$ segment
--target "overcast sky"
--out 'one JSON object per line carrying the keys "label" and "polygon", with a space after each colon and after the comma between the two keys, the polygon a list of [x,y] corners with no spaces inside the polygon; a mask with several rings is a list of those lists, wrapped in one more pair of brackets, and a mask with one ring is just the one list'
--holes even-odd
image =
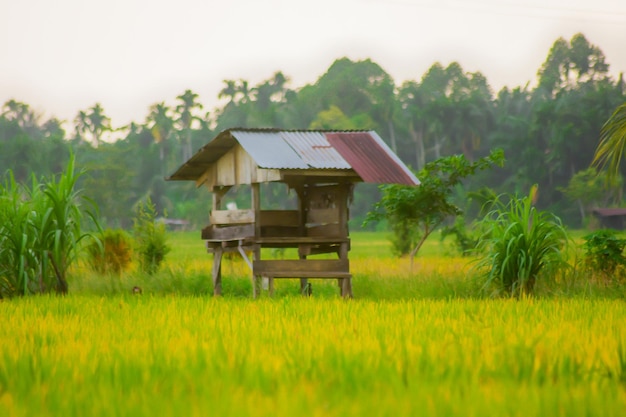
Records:
{"label": "overcast sky", "polygon": [[280,71],[291,79],[290,88],[297,88],[316,81],[335,59],[346,56],[354,60],[370,58],[391,75],[397,84],[409,79],[418,80],[433,63],[458,61],[466,71],[483,73],[496,92],[503,86],[516,87],[533,81],[551,46],[559,36],[568,40],[579,31],[603,51],[614,75],[626,70],[626,0],[614,0],[224,0],[0,0],[0,105],[12,98],[27,103],[46,117],[52,116],[71,121],[77,113],[99,102],[116,127],[132,121],[143,122],[151,104],[163,101],[170,103],[187,88],[196,92],[208,111],[219,105],[217,97],[225,79],[247,79],[252,86]]}

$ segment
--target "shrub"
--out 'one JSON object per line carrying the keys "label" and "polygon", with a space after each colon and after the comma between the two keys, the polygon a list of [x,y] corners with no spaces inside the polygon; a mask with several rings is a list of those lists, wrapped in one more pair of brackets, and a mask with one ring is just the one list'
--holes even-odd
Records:
{"label": "shrub", "polygon": [[96,241],[87,246],[88,262],[92,269],[100,273],[112,273],[118,275],[129,268],[132,260],[132,248],[133,242],[131,236],[123,230],[105,229],[100,236],[100,242]]}
{"label": "shrub", "polygon": [[166,255],[171,249],[167,244],[165,224],[156,222],[156,207],[148,197],[146,202],[139,203],[134,221],[133,234],[135,241],[135,251],[139,258],[140,270],[151,275],[157,272]]}
{"label": "shrub", "polygon": [[561,250],[566,246],[568,239],[567,233],[559,218],[551,213],[539,211],[533,205],[537,189],[534,185],[528,197],[522,198],[512,197],[507,205],[496,201],[494,210],[489,213],[483,221],[484,230],[488,231],[481,238],[478,245],[480,257],[476,267],[484,272],[485,289],[495,287],[497,291],[516,296],[532,293],[536,282],[542,273],[554,272],[567,266],[566,257]]}
{"label": "shrub", "polygon": [[626,265],[626,258],[623,254],[626,243],[626,239],[618,238],[615,231],[604,229],[587,235],[582,238],[585,240],[583,247],[585,251],[584,260],[583,260],[585,268],[595,273],[600,273],[606,278],[614,277],[623,275],[623,270]]}
{"label": "shrub", "polygon": [[453,225],[444,227],[441,232],[441,241],[445,240],[446,236],[452,235],[454,239],[454,245],[458,252],[462,256],[469,256],[473,254],[479,239],[475,236],[477,232],[473,232],[467,228],[464,216],[460,215],[455,220]]}

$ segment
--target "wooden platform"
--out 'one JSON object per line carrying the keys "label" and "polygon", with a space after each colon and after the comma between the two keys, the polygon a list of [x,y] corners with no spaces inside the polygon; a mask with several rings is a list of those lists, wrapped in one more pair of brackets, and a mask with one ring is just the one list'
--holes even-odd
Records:
{"label": "wooden platform", "polygon": [[[239,252],[251,269],[252,276],[253,296],[257,297],[261,290],[260,281],[264,278],[269,280],[269,293],[273,294],[273,279],[300,279],[301,290],[304,295],[309,287],[308,279],[337,279],[342,298],[352,298],[351,275],[349,271],[349,261],[347,256],[350,246],[350,238],[308,237],[275,237],[259,238],[249,237],[244,239],[228,240],[211,239],[206,241],[208,252],[214,254],[213,274],[214,295],[221,295],[221,265],[222,255],[227,252]],[[299,259],[261,260],[261,248],[297,248]],[[307,259],[308,256],[324,253],[336,253],[339,259]],[[252,261],[247,257],[250,252],[253,256]]]}

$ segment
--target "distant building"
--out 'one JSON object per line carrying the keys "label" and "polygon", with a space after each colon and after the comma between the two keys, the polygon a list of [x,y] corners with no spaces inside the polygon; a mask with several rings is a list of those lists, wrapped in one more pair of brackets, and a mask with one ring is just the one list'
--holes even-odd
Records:
{"label": "distant building", "polygon": [[602,227],[610,229],[623,230],[626,228],[626,208],[598,208],[593,210],[592,209],[592,214],[598,219]]}

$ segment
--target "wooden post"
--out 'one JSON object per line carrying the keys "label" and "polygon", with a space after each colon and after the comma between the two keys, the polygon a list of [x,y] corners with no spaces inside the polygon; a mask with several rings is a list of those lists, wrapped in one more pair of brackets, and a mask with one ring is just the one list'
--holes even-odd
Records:
{"label": "wooden post", "polygon": [[214,291],[214,296],[221,296],[222,287],[221,276],[221,264],[223,252],[223,248],[217,246],[214,250],[214,259],[213,264],[212,275]]}
{"label": "wooden post", "polygon": [[[339,281],[341,292],[341,296],[344,298],[353,298],[352,290],[351,277],[349,278],[345,278],[339,279]],[[340,259],[348,260],[348,249],[349,243],[345,242],[341,244],[338,253]]]}
{"label": "wooden post", "polygon": [[[300,289],[301,295],[303,295],[307,296],[311,295],[310,287],[310,283],[309,283],[307,278],[300,278]],[[306,255],[300,254],[299,255],[299,259],[304,260],[306,260]]]}
{"label": "wooden post", "polygon": [[[261,283],[262,278],[260,275],[256,275],[254,269],[252,272],[252,282],[253,298],[257,298],[258,295],[260,295]],[[253,259],[257,261],[261,259],[261,249],[259,245],[255,245],[253,251]]]}

